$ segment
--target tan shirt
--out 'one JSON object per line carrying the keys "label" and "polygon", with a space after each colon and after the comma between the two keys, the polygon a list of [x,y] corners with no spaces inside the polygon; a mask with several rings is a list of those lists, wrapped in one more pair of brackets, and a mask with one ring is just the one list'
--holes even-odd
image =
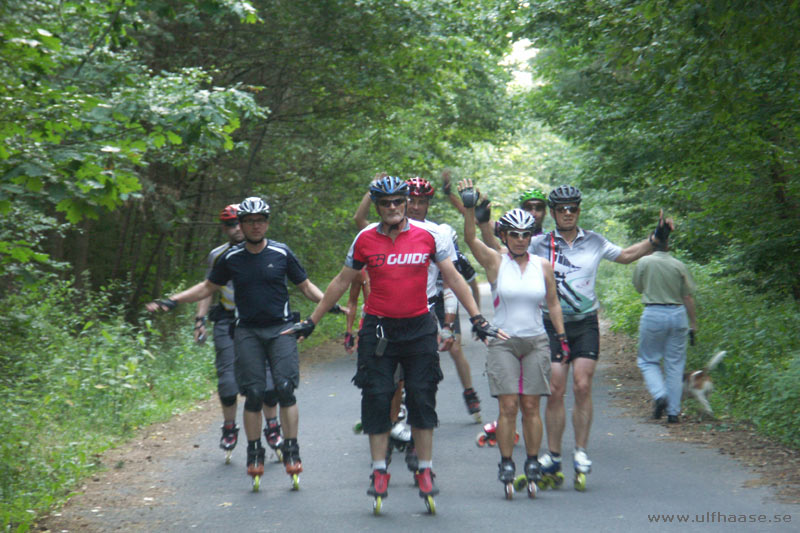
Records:
{"label": "tan shirt", "polygon": [[668,252],[658,251],[640,259],[637,264],[633,276],[633,283],[637,291],[642,294],[642,303],[647,304],[666,304],[683,305],[685,296],[695,294],[695,284],[693,278],[684,264],[673,257]]}

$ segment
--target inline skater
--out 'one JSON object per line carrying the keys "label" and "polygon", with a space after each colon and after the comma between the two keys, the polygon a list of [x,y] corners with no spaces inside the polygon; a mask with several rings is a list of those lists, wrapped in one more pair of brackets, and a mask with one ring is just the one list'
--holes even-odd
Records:
{"label": "inline skater", "polygon": [[[282,453],[286,471],[292,478],[294,489],[298,487],[298,476],[302,469],[297,438],[299,415],[294,392],[299,384],[299,366],[296,339],[279,333],[292,321],[286,279],[292,281],[309,301],[319,302],[323,293],[309,280],[303,267],[288,246],[265,237],[269,224],[270,206],[260,197],[249,197],[240,203],[237,214],[245,239],[243,243],[230,249],[220,257],[206,280],[173,296],[146,304],[148,311],[169,311],[180,303],[199,301],[222,289],[229,280],[233,280],[238,318],[234,337],[236,356],[235,371],[240,393],[246,397],[243,419],[248,442],[247,459],[247,473],[253,477],[253,490],[259,490],[265,454],[261,441],[261,413],[264,403],[269,404],[275,400],[281,405],[280,418],[284,433]],[[267,365],[271,370],[275,385],[274,391],[266,388]]]}
{"label": "inline skater", "polygon": [[521,410],[526,456],[523,483],[527,486],[529,497],[535,497],[540,476],[538,457],[543,431],[539,410],[540,397],[549,395],[550,361],[549,340],[543,324],[541,308],[546,306],[560,342],[560,355],[568,358],[569,351],[552,267],[548,261],[528,253],[528,247],[536,224],[533,215],[516,207],[499,219],[499,236],[506,252],[501,253],[480,241],[476,236],[474,208],[477,198],[471,180],[463,180],[458,184],[465,210],[464,237],[474,256],[484,268],[492,290],[496,324],[511,336],[506,340],[494,339],[490,341],[486,364],[491,394],[498,399],[499,415],[495,433],[501,457],[498,478],[504,485],[506,497],[511,500],[514,494],[515,466],[512,455],[514,446],[517,414]]}
{"label": "inline skater", "polygon": [[301,339],[310,335],[328,307],[344,294],[360,270],[366,268],[371,284],[371,291],[365,305],[365,317],[359,334],[357,372],[352,381],[362,390],[361,418],[364,432],[368,434],[372,461],[372,472],[368,493],[374,497],[374,512],[378,514],[387,495],[390,476],[386,469],[386,455],[391,424],[391,401],[395,390],[394,373],[399,364],[403,367],[408,416],[419,460],[418,470],[413,477],[430,513],[436,512],[433,497],[438,493],[432,470],[433,429],[438,423],[435,407],[436,391],[442,377],[437,350],[437,322],[427,306],[428,264],[432,260],[437,263],[445,280],[469,314],[475,334],[483,341],[489,336],[508,337],[493,327],[480,315],[466,283],[456,270],[450,258],[452,244],[434,225],[408,219],[407,214],[408,183],[396,177],[386,176],[371,182],[370,193],[380,220],[359,232],[349,250],[342,270],[330,283],[323,298],[309,318],[284,331]]}
{"label": "inline skater", "polygon": [[[231,332],[235,317],[235,304],[233,284],[230,280],[219,292],[220,296],[218,304],[212,307],[212,295],[197,302],[194,332],[194,339],[199,344],[204,343],[207,337],[206,320],[213,322],[213,333],[215,352],[215,365],[218,382],[218,391],[223,417],[222,434],[219,447],[226,452],[226,462],[230,462],[231,454],[237,443],[239,428],[236,422],[238,387],[236,383],[234,368],[235,351]],[[207,258],[207,277],[221,255],[245,239],[240,226],[237,215],[238,204],[231,204],[222,209],[219,215],[219,219],[222,231],[228,238],[227,242],[211,250]],[[267,428],[265,432],[268,443],[273,450],[277,450],[282,441],[276,405],[265,405],[263,411]],[[268,367],[268,388],[274,388]]]}
{"label": "inline skater", "polygon": [[[480,401],[473,387],[470,366],[463,353],[461,342],[457,300],[451,289],[445,287],[437,265],[432,262],[429,268],[428,289],[428,301],[438,320],[440,329],[440,338],[439,351],[448,351],[453,361],[463,389],[462,395],[468,412],[480,423]],[[480,299],[476,278],[476,273],[465,256],[456,247],[457,236],[452,227],[446,224],[437,224],[427,219],[427,214],[431,199],[436,191],[429,181],[418,177],[407,179],[409,194],[407,213],[408,219],[438,225],[441,232],[453,241],[453,253],[451,259],[470,287],[474,299],[477,305]],[[371,200],[366,193],[353,218],[360,230],[366,227],[368,210]]]}
{"label": "inline skater", "polygon": [[672,221],[660,218],[656,229],[649,238],[623,249],[599,234],[579,227],[582,196],[580,190],[571,185],[561,185],[550,192],[548,202],[556,227],[553,231],[534,237],[529,248],[530,252],[548,260],[554,271],[568,342],[571,349],[570,360],[564,361],[560,352],[560,344],[550,312],[544,308],[544,324],[550,339],[551,361],[551,393],[545,409],[545,421],[549,451],[541,457],[543,486],[560,486],[564,478],[561,468],[561,445],[566,419],[564,397],[570,362],[573,368],[573,391],[575,402],[572,417],[575,442],[573,457],[576,490],[585,490],[586,476],[591,470],[592,462],[586,453],[593,414],[592,382],[599,354],[598,300],[594,290],[599,262],[604,259],[622,264],[628,264],[652,252],[655,245],[664,240],[665,228],[672,225]]}

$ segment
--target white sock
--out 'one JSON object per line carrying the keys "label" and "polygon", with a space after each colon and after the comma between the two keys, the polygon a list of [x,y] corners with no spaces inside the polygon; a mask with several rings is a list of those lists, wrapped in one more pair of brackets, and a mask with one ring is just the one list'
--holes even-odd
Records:
{"label": "white sock", "polygon": [[420,470],[427,468],[433,469],[432,468],[432,460],[428,460],[430,461],[420,461],[418,462],[418,466]]}
{"label": "white sock", "polygon": [[372,464],[372,469],[375,470],[386,470],[387,468],[386,460],[383,460],[379,461],[373,461]]}

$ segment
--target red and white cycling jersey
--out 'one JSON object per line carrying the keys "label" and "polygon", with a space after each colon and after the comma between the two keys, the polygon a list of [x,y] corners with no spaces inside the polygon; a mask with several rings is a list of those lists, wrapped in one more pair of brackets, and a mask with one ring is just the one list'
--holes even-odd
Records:
{"label": "red and white cycling jersey", "polygon": [[381,231],[379,223],[370,224],[357,235],[348,253],[345,263],[348,267],[360,270],[366,267],[372,289],[365,304],[365,313],[392,318],[410,318],[428,313],[428,268],[431,262],[440,262],[450,256],[452,244],[439,230],[436,224],[408,220],[406,226],[394,241]]}

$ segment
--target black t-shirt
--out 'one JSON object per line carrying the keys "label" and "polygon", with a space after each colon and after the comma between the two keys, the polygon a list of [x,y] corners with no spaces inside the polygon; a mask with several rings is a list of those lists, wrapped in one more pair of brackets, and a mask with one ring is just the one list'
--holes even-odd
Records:
{"label": "black t-shirt", "polygon": [[244,243],[235,246],[226,252],[217,262],[208,276],[209,281],[218,285],[225,285],[229,279],[233,281],[236,305],[240,325],[254,327],[263,327],[289,321],[291,316],[287,283],[287,279],[297,285],[309,278],[295,255],[285,244],[268,239],[266,247],[256,255],[247,250]]}

